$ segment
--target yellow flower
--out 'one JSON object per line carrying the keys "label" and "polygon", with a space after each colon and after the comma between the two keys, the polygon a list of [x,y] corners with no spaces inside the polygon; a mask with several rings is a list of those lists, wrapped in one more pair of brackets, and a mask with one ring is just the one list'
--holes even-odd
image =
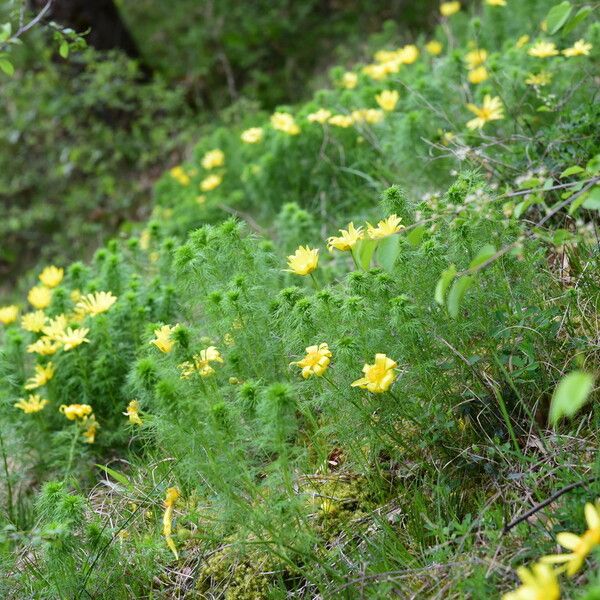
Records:
{"label": "yellow flower", "polygon": [[15,305],[6,306],[0,307],[0,323],[7,325],[12,323],[17,320],[19,308]]}
{"label": "yellow flower", "polygon": [[451,16],[460,11],[461,7],[460,2],[456,1],[452,1],[446,2],[441,3],[440,8],[440,12],[442,16],[447,17]]}
{"label": "yellow flower", "polygon": [[51,380],[54,374],[55,370],[52,362],[49,362],[46,366],[40,365],[35,365],[35,375],[28,379],[24,387],[27,390],[32,390],[44,386],[47,382]]}
{"label": "yellow flower", "polygon": [[245,143],[250,144],[254,144],[258,143],[262,141],[264,136],[264,130],[260,127],[252,127],[242,132],[240,139]]}
{"label": "yellow flower", "polygon": [[347,128],[352,126],[354,122],[351,115],[345,115],[340,114],[331,116],[328,120],[328,123],[334,126],[343,128]]}
{"label": "yellow flower", "polygon": [[377,64],[373,64],[367,65],[361,71],[371,78],[376,81],[380,81],[386,78],[390,71],[389,67],[385,65]]}
{"label": "yellow flower", "polygon": [[570,553],[545,556],[540,560],[545,564],[551,564],[566,563],[565,567],[568,575],[572,576],[579,571],[584,564],[585,560],[596,546],[600,545],[600,504],[586,503],[584,508],[585,516],[588,528],[583,535],[579,536],[575,534],[567,532],[562,532],[557,535],[557,540],[560,545],[567,549],[573,551]]}
{"label": "yellow flower", "polygon": [[176,180],[183,186],[186,186],[190,184],[190,178],[188,174],[184,170],[181,166],[175,166],[170,171],[170,175]]}
{"label": "yellow flower", "polygon": [[[193,356],[194,362],[192,366],[192,373],[194,368],[199,373],[201,377],[207,377],[211,375],[215,372],[210,363],[213,362],[224,363],[223,358],[215,346],[210,346],[203,350],[198,354]],[[188,378],[191,372],[186,373],[182,373],[182,377],[187,374]],[[186,363],[182,364],[186,366]]]}
{"label": "yellow flower", "polygon": [[300,128],[295,122],[294,118],[291,114],[287,113],[279,112],[275,112],[271,117],[271,124],[274,129],[281,131],[290,135],[298,135],[300,132]]}
{"label": "yellow flower", "polygon": [[[47,318],[44,312],[40,310],[28,313],[22,316],[21,321],[21,325],[23,329],[30,332],[37,333],[41,331],[44,326],[46,322]],[[2,321],[1,316],[0,317],[0,321]]]}
{"label": "yellow flower", "polygon": [[488,72],[484,66],[481,66],[469,71],[468,78],[469,82],[476,85],[488,79]]}
{"label": "yellow flower", "polygon": [[59,285],[63,278],[64,274],[64,270],[55,266],[49,266],[44,268],[42,272],[39,276],[39,279],[43,285],[49,288],[53,288]]}
{"label": "yellow flower", "polygon": [[554,42],[539,41],[528,50],[528,54],[533,57],[542,58],[552,57],[558,55],[559,53]]}
{"label": "yellow flower", "polygon": [[15,402],[14,407],[21,409],[24,413],[29,414],[40,412],[45,406],[49,401],[46,399],[42,399],[40,395],[36,394],[30,394],[27,400],[21,399],[16,403]]}
{"label": "yellow flower", "polygon": [[304,247],[300,246],[293,255],[288,256],[288,265],[290,268],[286,270],[295,274],[304,276],[313,272],[318,267],[318,249],[312,249],[307,246]]}
{"label": "yellow flower", "polygon": [[50,304],[52,296],[52,290],[44,286],[35,286],[29,291],[28,296],[28,301],[34,308],[38,309],[42,309],[47,308]]}
{"label": "yellow flower", "polygon": [[[380,122],[384,119],[384,114],[382,110],[378,109],[368,108],[370,109],[362,109],[362,113],[361,115],[367,123],[372,124],[376,124]],[[354,111],[352,114],[354,115]]]}
{"label": "yellow flower", "polygon": [[326,122],[331,116],[331,111],[322,108],[317,111],[308,115],[306,119],[310,122],[316,122],[322,124]]}
{"label": "yellow flower", "polygon": [[86,295],[78,302],[75,308],[76,312],[82,314],[94,317],[104,312],[108,311],[117,300],[117,298],[111,292],[99,291],[101,292],[91,293]]}
{"label": "yellow flower", "polygon": [[436,40],[430,40],[425,46],[426,51],[433,56],[437,56],[441,54],[443,50],[443,44]]}
{"label": "yellow flower", "polygon": [[220,175],[212,174],[203,179],[200,185],[200,189],[204,192],[212,191],[218,187],[222,183],[223,177]]}
{"label": "yellow flower", "polygon": [[48,339],[56,342],[64,333],[67,327],[67,320],[65,315],[61,314],[54,318],[55,319],[50,319],[48,323],[42,329],[42,331]]}
{"label": "yellow flower", "polygon": [[530,73],[525,82],[528,85],[536,86],[541,87],[546,85],[550,83],[552,79],[552,74],[546,71],[542,71],[537,74],[532,74]]}
{"label": "yellow flower", "polygon": [[223,166],[225,161],[225,156],[223,152],[219,149],[216,149],[206,152],[201,161],[202,168],[209,170],[218,167]]}
{"label": "yellow flower", "polygon": [[172,532],[172,527],[173,509],[176,502],[180,495],[180,493],[177,487],[171,487],[167,489],[164,503],[165,509],[163,516],[163,534],[165,537],[166,542],[169,548],[173,553],[176,559],[179,559],[177,550],[171,536]]}
{"label": "yellow flower", "polygon": [[414,63],[417,59],[419,55],[419,51],[418,47],[412,44],[409,44],[400,49],[396,53],[396,60],[403,64],[410,64]]}
{"label": "yellow flower", "polygon": [[400,224],[401,218],[394,214],[392,214],[386,219],[379,221],[376,228],[367,222],[367,233],[370,239],[379,240],[399,232],[405,227]]}
{"label": "yellow flower", "polygon": [[343,74],[341,82],[342,86],[347,89],[354,89],[358,82],[358,74],[348,71]]}
{"label": "yellow flower", "polygon": [[77,347],[83,343],[89,343],[89,339],[85,337],[89,332],[89,328],[84,328],[74,329],[70,327],[65,330],[65,332],[59,336],[58,335],[57,341],[61,343],[64,351],[68,351]]}
{"label": "yellow flower", "polygon": [[486,4],[490,6],[502,7],[506,6],[506,0],[486,0]]}
{"label": "yellow flower", "polygon": [[567,57],[574,57],[578,56],[589,55],[592,48],[592,44],[587,42],[583,39],[579,39],[581,40],[576,41],[572,47],[563,50],[562,54]]}
{"label": "yellow flower", "polygon": [[363,368],[364,377],[355,381],[350,385],[353,387],[359,387],[374,393],[382,393],[388,390],[392,385],[396,377],[395,370],[398,366],[396,362],[389,358],[384,354],[376,354],[374,364],[365,364]]}
{"label": "yellow flower", "polygon": [[467,127],[470,129],[482,128],[487,122],[504,118],[502,103],[499,97],[492,98],[489,94],[484,97],[483,106],[480,108],[473,104],[467,104],[467,109],[476,115],[477,117],[467,122]]}
{"label": "yellow flower", "polygon": [[27,346],[27,353],[36,353],[42,356],[46,356],[53,355],[60,348],[60,344],[56,343],[48,337],[44,336],[35,342]]}
{"label": "yellow flower", "polygon": [[82,434],[85,439],[85,443],[91,444],[95,442],[96,433],[99,426],[93,414],[88,418],[84,418],[85,429]]}
{"label": "yellow flower", "polygon": [[530,36],[526,34],[525,34],[521,36],[517,39],[516,46],[519,50],[521,48],[529,42],[530,38]]}
{"label": "yellow flower", "polygon": [[313,375],[318,377],[322,376],[328,368],[332,354],[328,347],[328,343],[320,343],[322,344],[310,346],[306,348],[306,356],[300,361],[291,362],[290,365],[295,365],[302,368],[302,375],[305,380]]}
{"label": "yellow flower", "polygon": [[155,339],[151,340],[150,343],[155,345],[161,352],[165,353],[169,353],[173,348],[175,344],[175,340],[172,339],[172,335],[175,330],[178,326],[178,324],[173,326],[165,325],[159,328],[154,330]]}
{"label": "yellow flower", "polygon": [[137,425],[142,425],[142,421],[139,415],[139,411],[140,409],[139,405],[139,401],[135,400],[131,400],[128,405],[126,412],[122,413],[129,418],[130,424]]}
{"label": "yellow flower", "polygon": [[343,251],[347,251],[352,249],[356,243],[364,237],[363,228],[360,226],[357,230],[352,221],[348,226],[347,230],[340,229],[341,236],[335,237],[329,237],[327,241],[329,251],[333,251],[334,248]]}
{"label": "yellow flower", "polygon": [[467,68],[471,70],[484,64],[488,56],[488,52],[484,49],[476,49],[469,52],[465,55],[465,61],[467,65]]}
{"label": "yellow flower", "polygon": [[551,568],[544,564],[538,563],[533,565],[531,569],[521,567],[517,569],[517,573],[522,583],[515,591],[507,593],[502,596],[502,600],[558,600],[560,597],[560,588],[556,574]]}
{"label": "yellow flower", "polygon": [[379,94],[375,96],[375,100],[384,111],[389,112],[393,111],[398,103],[399,97],[399,93],[395,90],[384,90]]}
{"label": "yellow flower", "polygon": [[[81,297],[81,293],[79,289],[74,289],[76,290],[71,291],[69,296],[72,302],[76,303],[77,302],[78,302]],[[144,246],[144,234],[148,235],[147,236],[147,240],[149,243],[149,233],[146,229],[140,238],[140,247],[143,249],[147,249],[147,244],[145,248]]]}
{"label": "yellow flower", "polygon": [[87,404],[78,404],[64,405],[64,404],[59,407],[59,411],[69,420],[74,421],[78,419],[83,419],[87,417],[92,414],[92,407]]}

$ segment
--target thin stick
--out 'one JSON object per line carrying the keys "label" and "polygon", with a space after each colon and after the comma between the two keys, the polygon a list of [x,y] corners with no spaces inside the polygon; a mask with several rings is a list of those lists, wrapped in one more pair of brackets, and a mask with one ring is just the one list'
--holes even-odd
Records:
{"label": "thin stick", "polygon": [[510,530],[536,513],[564,494],[578,487],[586,485],[596,481],[599,477],[591,477],[591,478],[570,484],[559,490],[547,499],[532,508],[506,525],[503,530],[503,535],[507,534]]}

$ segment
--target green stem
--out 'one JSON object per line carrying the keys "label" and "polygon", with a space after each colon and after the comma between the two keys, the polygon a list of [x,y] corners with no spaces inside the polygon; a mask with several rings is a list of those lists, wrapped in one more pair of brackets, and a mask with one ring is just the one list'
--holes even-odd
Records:
{"label": "green stem", "polygon": [[321,290],[321,286],[319,285],[313,272],[312,273],[311,271],[310,276],[317,291]]}
{"label": "green stem", "polygon": [[70,473],[74,457],[75,450],[75,446],[79,436],[79,429],[76,421],[74,424],[74,435],[71,443],[67,465],[65,475],[63,481],[66,481]]}
{"label": "green stem", "polygon": [[8,467],[7,455],[5,450],[3,438],[2,434],[0,432],[0,450],[2,454],[3,464],[4,469],[7,488],[7,510],[10,521],[14,523],[13,514],[13,495],[12,484]]}

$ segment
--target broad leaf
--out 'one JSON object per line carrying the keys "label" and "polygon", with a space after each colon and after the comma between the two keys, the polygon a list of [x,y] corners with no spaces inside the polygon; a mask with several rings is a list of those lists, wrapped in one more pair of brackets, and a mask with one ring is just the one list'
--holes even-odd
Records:
{"label": "broad leaf", "polygon": [[381,240],[377,249],[377,262],[388,272],[392,272],[394,266],[397,258],[400,253],[400,235],[392,235]]}
{"label": "broad leaf", "polygon": [[551,35],[559,31],[567,21],[572,11],[572,7],[569,1],[564,1],[552,7],[549,12],[546,18],[547,32]]}
{"label": "broad leaf", "polygon": [[94,466],[96,466],[104,471],[114,479],[121,484],[126,488],[130,490],[133,489],[133,486],[126,476],[121,473],[103,465],[97,464]]}
{"label": "broad leaf", "polygon": [[560,174],[559,178],[564,178],[572,175],[581,173],[585,171],[582,167],[575,165],[566,169]]}
{"label": "broad leaf", "polygon": [[457,272],[456,268],[454,264],[451,264],[447,269],[443,271],[440,278],[437,283],[435,293],[435,301],[440,305],[444,305],[445,301],[445,295],[448,288],[455,277]]}
{"label": "broad leaf", "polygon": [[377,246],[378,240],[364,239],[356,243],[352,251],[354,257],[358,265],[364,270],[368,270],[370,266],[372,256]]}
{"label": "broad leaf", "polygon": [[562,378],[556,388],[551,401],[549,416],[549,422],[553,425],[557,423],[562,417],[572,417],[586,403],[594,385],[594,379],[591,374],[578,370],[570,373]]}
{"label": "broad leaf", "polygon": [[474,269],[484,263],[496,254],[497,250],[493,245],[487,244],[481,248],[477,255],[474,257],[469,266],[469,269]]}
{"label": "broad leaf", "polygon": [[449,314],[454,318],[458,316],[460,305],[465,294],[474,281],[475,277],[473,276],[463,276],[455,281],[448,295],[447,306]]}

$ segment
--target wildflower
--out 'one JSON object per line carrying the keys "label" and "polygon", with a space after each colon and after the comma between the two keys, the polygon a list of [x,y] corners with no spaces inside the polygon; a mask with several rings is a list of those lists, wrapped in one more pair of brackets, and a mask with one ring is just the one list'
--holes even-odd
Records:
{"label": "wildflower", "polygon": [[506,5],[506,0],[486,0],[486,4],[490,6],[501,7],[507,6]]}
{"label": "wildflower", "polygon": [[23,399],[19,399],[19,401],[14,404],[14,407],[18,408],[26,414],[31,414],[39,412],[50,402],[46,399],[41,398],[41,396],[37,394],[30,394],[27,400]]}
{"label": "wildflower", "polygon": [[65,315],[61,314],[54,318],[49,320],[48,324],[43,326],[42,331],[50,340],[54,341],[58,341],[61,335],[63,335],[67,327],[67,320]]}
{"label": "wildflower", "polygon": [[28,379],[24,387],[27,390],[31,390],[36,389],[43,386],[52,379],[55,371],[53,363],[49,362],[46,366],[40,365],[35,365],[35,375]]}
{"label": "wildflower", "polygon": [[375,100],[384,111],[389,112],[393,111],[398,103],[399,97],[399,93],[395,90],[384,90],[379,94],[375,96]]}
{"label": "wildflower", "polygon": [[584,508],[585,516],[588,528],[583,535],[579,536],[573,533],[565,532],[559,533],[557,536],[558,543],[565,548],[572,551],[571,553],[545,556],[540,560],[545,564],[550,564],[565,563],[566,571],[569,576],[572,576],[580,570],[583,565],[585,560],[596,546],[600,545],[600,504],[586,503]]}
{"label": "wildflower", "polygon": [[254,144],[259,143],[263,140],[264,134],[264,130],[260,127],[252,127],[242,132],[240,139],[245,143],[250,144]]}
{"label": "wildflower", "polygon": [[91,293],[81,298],[75,308],[76,312],[93,317],[104,312],[108,311],[117,300],[117,298],[110,292],[99,291],[101,292]]}
{"label": "wildflower", "polygon": [[375,64],[367,65],[361,71],[371,78],[376,81],[380,81],[386,78],[390,71],[385,65]]}
{"label": "wildflower", "polygon": [[403,64],[410,64],[414,63],[417,59],[419,55],[419,51],[418,47],[413,44],[409,44],[397,51],[396,56],[396,60]]}
{"label": "wildflower", "polygon": [[38,354],[42,356],[46,356],[53,355],[60,348],[60,344],[57,343],[46,336],[44,336],[35,342],[27,346],[27,353],[34,353]]}
{"label": "wildflower", "polygon": [[440,8],[440,12],[442,16],[447,17],[451,16],[460,11],[461,7],[460,2],[456,1],[452,1],[446,2],[441,3]]}
{"label": "wildflower", "polygon": [[545,58],[555,56],[559,54],[559,53],[554,42],[539,41],[531,47],[528,51],[528,55],[539,58]]}
{"label": "wildflower", "polygon": [[581,40],[576,41],[572,47],[563,50],[562,54],[567,57],[574,57],[578,56],[589,55],[592,48],[592,44],[587,42],[583,39],[579,39]]}
{"label": "wildflower", "polygon": [[15,305],[10,305],[8,306],[0,307],[0,323],[7,325],[12,323],[17,320],[18,314],[18,307]]}
{"label": "wildflower", "polygon": [[63,279],[64,273],[63,269],[52,265],[47,267],[43,269],[42,273],[39,275],[39,279],[43,285],[49,288],[53,288],[59,285]]}
{"label": "wildflower", "polygon": [[96,433],[99,426],[93,414],[88,418],[84,418],[85,429],[82,434],[85,439],[85,442],[92,445],[95,441]]}
{"label": "wildflower", "polygon": [[170,171],[170,175],[183,186],[186,186],[190,184],[190,178],[188,174],[184,170],[181,166],[175,166]]}
{"label": "wildflower", "polygon": [[475,85],[483,82],[488,79],[488,72],[484,66],[480,66],[468,72],[468,78],[469,82]]}
{"label": "wildflower", "polygon": [[274,129],[281,131],[290,135],[298,135],[300,132],[300,128],[295,122],[294,118],[291,114],[287,113],[279,112],[275,112],[271,117],[271,124]]}
{"label": "wildflower", "polygon": [[155,345],[161,352],[165,353],[169,353],[173,348],[175,344],[175,340],[172,339],[172,335],[175,330],[178,326],[178,324],[173,326],[165,325],[159,328],[154,330],[155,339],[151,340],[150,343]]}
{"label": "wildflower", "polygon": [[[368,108],[370,109],[363,109],[361,115],[367,123],[372,124],[376,124],[382,121],[384,117],[384,114],[382,110],[378,109]],[[354,111],[353,114],[353,119],[354,117]]]}
{"label": "wildflower", "polygon": [[302,276],[312,273],[318,267],[318,249],[312,249],[307,246],[304,247],[300,246],[293,255],[288,256],[288,265],[290,268],[286,270]]}
{"label": "wildflower", "polygon": [[367,222],[367,232],[370,239],[379,240],[399,232],[405,227],[400,224],[401,218],[394,214],[392,214],[386,219],[379,221],[376,228]]}
{"label": "wildflower", "polygon": [[352,249],[356,243],[364,237],[363,228],[359,227],[357,230],[352,221],[348,226],[347,230],[340,229],[341,236],[335,237],[329,237],[327,241],[329,251],[333,251],[334,248],[343,251],[347,251]]}
{"label": "wildflower", "polygon": [[365,376],[355,381],[350,385],[353,387],[359,387],[374,393],[382,393],[388,390],[394,382],[396,376],[394,371],[397,367],[397,363],[383,354],[376,354],[374,364],[365,364],[363,368],[363,372]]}
{"label": "wildflower", "polygon": [[[77,303],[81,297],[81,293],[79,289],[74,289],[76,290],[71,291],[69,296],[72,302]],[[146,234],[148,242],[149,242],[149,233],[146,229],[140,238],[140,246],[142,249],[147,249],[147,245],[146,244],[146,248],[144,248],[144,234]]]}
{"label": "wildflower", "polygon": [[525,45],[529,42],[530,38],[530,36],[526,34],[520,36],[515,44],[518,49],[522,48]]}
{"label": "wildflower", "polygon": [[64,404],[59,407],[59,411],[69,420],[74,421],[78,419],[83,419],[87,417],[92,414],[92,407],[87,404],[78,404],[64,405]]}
{"label": "wildflower", "polygon": [[172,552],[178,561],[178,555],[177,550],[171,536],[172,532],[172,518],[174,505],[180,496],[180,493],[177,487],[171,487],[167,489],[164,503],[165,509],[163,516],[163,532],[167,545]]}
{"label": "wildflower", "polygon": [[443,47],[442,43],[436,40],[430,40],[425,46],[426,51],[433,56],[437,56],[441,54],[443,50]]}
{"label": "wildflower", "polygon": [[91,341],[85,337],[89,332],[89,328],[84,328],[74,329],[70,327],[65,330],[65,332],[58,336],[57,341],[61,343],[64,351],[68,351],[77,347],[83,343],[88,343]]}
{"label": "wildflower", "polygon": [[476,115],[477,117],[467,122],[467,128],[472,129],[483,128],[486,123],[490,121],[502,119],[504,117],[502,104],[499,97],[492,98],[489,94],[484,97],[483,106],[480,108],[473,104],[467,104],[467,109]]}
{"label": "wildflower", "polygon": [[135,400],[131,400],[128,405],[126,412],[123,413],[123,415],[128,416],[130,424],[137,425],[142,425],[142,421],[139,415],[139,401]]}
{"label": "wildflower", "polygon": [[210,346],[202,351],[197,355],[194,355],[194,364],[195,368],[199,373],[201,377],[207,377],[211,375],[215,372],[210,363],[213,362],[224,363],[223,358],[215,346]]}
{"label": "wildflower", "polygon": [[340,114],[331,116],[328,120],[328,123],[334,126],[343,128],[347,128],[352,126],[354,122],[351,115],[345,115]]}
{"label": "wildflower", "polygon": [[465,55],[465,61],[469,70],[474,69],[484,64],[488,56],[488,52],[484,49],[476,49],[472,50]]}
{"label": "wildflower", "polygon": [[546,85],[550,83],[552,79],[552,74],[546,71],[542,71],[537,74],[530,73],[525,82],[528,85],[541,87]]}
{"label": "wildflower", "polygon": [[181,370],[181,379],[188,379],[195,373],[196,369],[194,363],[189,361],[185,361],[176,366]]}
{"label": "wildflower", "polygon": [[[21,321],[21,325],[24,330],[35,333],[39,333],[45,325],[47,318],[44,312],[40,310],[28,313],[22,316]],[[0,313],[0,321],[2,321],[1,316]]]}
{"label": "wildflower", "polygon": [[315,122],[323,124],[331,117],[331,111],[322,108],[317,111],[308,115],[306,119],[310,122]]}
{"label": "wildflower", "polygon": [[38,309],[42,309],[47,308],[50,304],[52,296],[52,290],[44,286],[35,286],[29,291],[28,296],[28,301],[34,308]]}
{"label": "wildflower", "polygon": [[200,185],[201,191],[206,192],[211,191],[217,188],[222,182],[223,177],[220,175],[212,174],[203,179]]}
{"label": "wildflower", "polygon": [[231,347],[235,345],[235,340],[233,336],[229,333],[225,333],[223,337],[223,342],[224,342],[226,346]]}
{"label": "wildflower", "polygon": [[358,74],[348,71],[343,74],[341,82],[343,87],[347,89],[354,89],[358,82]]}
{"label": "wildflower", "polygon": [[201,164],[204,169],[209,170],[218,167],[223,166],[225,160],[225,156],[223,152],[219,149],[216,149],[206,152],[201,161]]}
{"label": "wildflower", "polygon": [[517,573],[522,583],[515,591],[507,593],[502,596],[502,600],[558,600],[560,597],[560,589],[556,574],[551,568],[546,565],[539,563],[535,563],[530,570],[524,567],[517,568]]}
{"label": "wildflower", "polygon": [[301,360],[290,363],[290,365],[295,365],[302,368],[302,375],[305,380],[314,375],[318,377],[322,376],[329,366],[332,354],[328,347],[328,343],[320,343],[322,344],[310,346],[306,348],[306,356]]}

